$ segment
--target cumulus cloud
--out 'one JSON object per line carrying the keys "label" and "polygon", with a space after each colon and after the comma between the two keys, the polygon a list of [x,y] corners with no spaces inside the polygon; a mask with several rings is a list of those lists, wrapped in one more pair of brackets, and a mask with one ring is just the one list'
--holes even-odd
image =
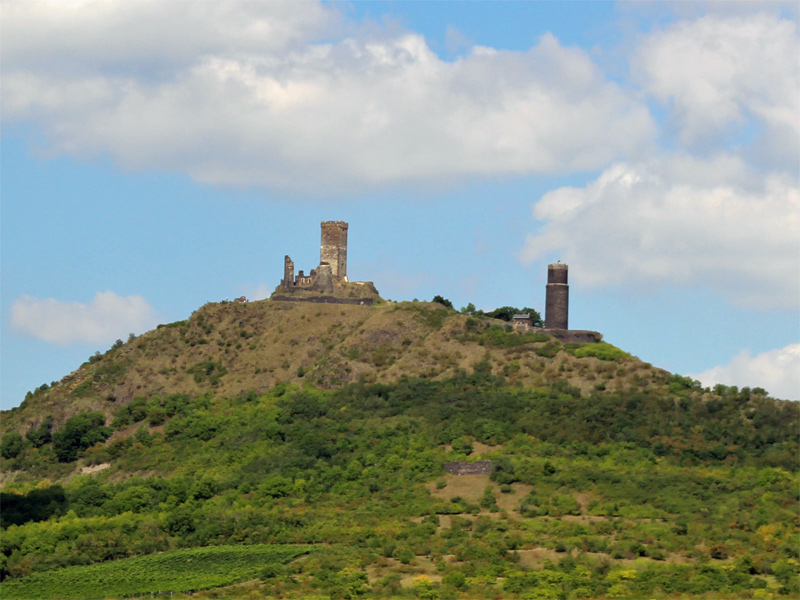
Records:
{"label": "cumulus cloud", "polygon": [[[17,2],[4,18],[4,119],[37,123],[54,151],[87,157],[109,155],[125,168],[181,171],[204,183],[263,186],[294,191],[326,193],[408,182],[457,179],[464,176],[594,169],[643,150],[652,138],[654,127],[648,110],[629,92],[606,78],[583,50],[564,47],[549,33],[526,53],[479,47],[453,62],[444,61],[431,51],[422,36],[403,31],[359,32],[323,43],[312,41],[331,33],[328,7],[306,3],[145,3],[162,17],[154,20],[138,3],[109,0],[76,4],[43,18],[39,3]],[[313,7],[311,18],[299,16]]]}
{"label": "cumulus cloud", "polygon": [[676,23],[665,30],[645,37],[633,60],[634,69],[648,93],[669,106],[682,143],[696,147],[730,140],[731,132],[738,132],[746,143],[749,137],[756,139],[753,150],[772,161],[781,160],[785,166],[796,169],[798,157],[800,130],[800,63],[798,26],[796,21],[769,14],[731,16],[714,15]]}
{"label": "cumulus cloud", "polygon": [[599,178],[582,188],[565,187],[546,193],[534,207],[535,218],[546,222],[538,233],[528,237],[521,257],[528,262],[551,255],[581,266],[573,272],[574,282],[588,286],[624,285],[646,289],[666,285],[706,287],[716,291],[751,309],[795,308],[800,300],[800,194],[796,179],[777,173],[760,178],[734,157],[721,156],[705,161],[686,156],[661,159],[641,164],[617,164],[605,170]]}
{"label": "cumulus cloud", "polygon": [[[800,144],[800,75],[798,24],[777,14],[715,15],[673,23],[666,30],[644,35],[631,62],[645,91],[666,104],[674,130],[675,149],[668,153],[661,149],[634,162],[619,162],[605,168],[600,177],[583,187],[562,188],[547,193],[534,205],[534,217],[544,223],[538,233],[528,237],[521,257],[528,262],[551,255],[581,266],[572,273],[575,281],[589,286],[614,285],[647,288],[665,285],[707,287],[750,309],[795,309],[800,299],[800,185],[796,171]],[[671,140],[669,125],[665,126],[664,137]]]}
{"label": "cumulus cloud", "polygon": [[85,304],[74,302],[63,302],[53,299],[38,299],[24,294],[15,300],[11,307],[11,327],[18,332],[46,342],[64,345],[75,343],[105,344],[132,333],[140,333],[154,327],[158,321],[156,313],[142,296],[121,297],[111,291],[97,293],[92,302]]}
{"label": "cumulus cloud", "polygon": [[800,344],[791,344],[783,348],[762,353],[752,356],[748,350],[744,350],[738,354],[726,365],[718,366],[698,374],[691,375],[691,377],[698,380],[705,386],[713,386],[719,383],[741,387],[762,387],[775,397],[792,400],[800,400]]}
{"label": "cumulus cloud", "polygon": [[339,21],[338,9],[313,2],[263,2],[241,1],[169,2],[160,0],[9,0],[3,3],[3,59],[8,65],[32,71],[57,73],[68,70],[72,76],[79,73],[101,75],[128,74],[144,79],[174,76],[197,62],[199,57],[226,54],[254,54],[284,51],[303,44],[329,30]]}

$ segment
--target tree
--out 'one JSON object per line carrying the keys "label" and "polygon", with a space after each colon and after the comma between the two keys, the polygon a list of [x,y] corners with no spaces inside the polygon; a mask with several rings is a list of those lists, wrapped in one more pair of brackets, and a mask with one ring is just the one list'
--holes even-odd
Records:
{"label": "tree", "polygon": [[0,454],[4,458],[8,459],[15,458],[25,449],[25,442],[22,436],[17,432],[10,432],[5,435],[0,443]]}
{"label": "tree", "polygon": [[541,316],[539,312],[529,307],[524,307],[520,312],[529,314],[535,327],[544,327],[544,321]]}
{"label": "tree", "polygon": [[445,298],[444,299],[441,295],[437,295],[433,297],[432,302],[441,304],[442,305],[446,307],[446,308],[453,309],[453,307],[452,302]]}
{"label": "tree", "polygon": [[53,435],[53,447],[59,462],[70,462],[76,460],[80,452],[99,442],[104,442],[112,433],[111,428],[105,426],[105,416],[99,412],[90,412],[76,415],[67,420],[64,425]]}
{"label": "tree", "polygon": [[467,315],[474,315],[479,313],[482,311],[478,311],[473,303],[470,302],[466,307],[462,307],[459,312],[462,314]]}
{"label": "tree", "polygon": [[59,484],[45,488],[36,488],[26,494],[6,493],[0,493],[0,502],[3,508],[0,518],[0,526],[7,527],[12,524],[21,525],[29,521],[43,521],[55,514],[63,514],[68,506],[68,502],[63,489]]}
{"label": "tree", "polygon": [[27,438],[34,447],[38,448],[52,441],[52,436],[51,432],[54,419],[52,415],[47,415],[38,426],[29,430],[26,435]]}
{"label": "tree", "polygon": [[92,479],[84,483],[69,494],[69,501],[70,507],[75,509],[77,512],[84,513],[86,509],[101,506],[108,498],[108,493],[97,481]]}
{"label": "tree", "polygon": [[511,322],[515,314],[529,314],[534,326],[542,327],[544,323],[539,312],[529,307],[525,307],[521,309],[510,306],[503,306],[485,314],[489,317],[503,320],[507,322]]}

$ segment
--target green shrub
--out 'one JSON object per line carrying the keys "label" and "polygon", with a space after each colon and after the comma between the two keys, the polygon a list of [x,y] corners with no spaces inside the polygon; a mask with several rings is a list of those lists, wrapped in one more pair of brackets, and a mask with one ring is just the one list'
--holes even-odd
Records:
{"label": "green shrub", "polygon": [[154,406],[148,410],[147,418],[149,425],[153,427],[159,426],[165,422],[167,418],[167,414],[166,409],[160,406]]}
{"label": "green shrub", "polygon": [[93,380],[99,382],[116,383],[122,379],[126,372],[126,368],[122,365],[118,363],[111,363],[98,366],[93,375]]}
{"label": "green shrub", "polygon": [[394,551],[393,556],[404,565],[407,565],[411,563],[415,557],[414,553],[410,549],[406,548],[401,548]]}
{"label": "green shrub", "polygon": [[213,386],[218,384],[220,378],[228,373],[223,365],[212,361],[202,361],[194,365],[187,370],[188,373],[194,375],[195,382],[199,384],[207,381]]}
{"label": "green shrub", "polygon": [[461,436],[452,441],[452,447],[453,451],[459,454],[463,454],[467,456],[473,452],[473,442],[469,437],[465,436]]}
{"label": "green shrub", "polygon": [[466,580],[466,576],[462,572],[458,571],[452,571],[442,576],[442,583],[460,590],[463,590],[467,588]]}
{"label": "green shrub", "polygon": [[552,358],[556,356],[562,347],[558,342],[553,341],[549,341],[544,345],[537,348],[534,351],[536,355],[541,357],[548,358]]}
{"label": "green shrub", "polygon": [[489,485],[490,486],[486,486],[483,494],[480,500],[480,505],[482,508],[489,509],[496,507],[496,497],[493,486]]}
{"label": "green shrub", "polygon": [[551,339],[547,335],[539,333],[519,333],[514,331],[509,324],[503,327],[495,324],[486,328],[480,337],[479,342],[483,345],[499,347],[517,347],[532,343],[545,341]]}
{"label": "green shrub", "polygon": [[182,321],[177,321],[172,323],[166,324],[161,324],[157,325],[157,329],[168,328],[173,328],[186,326],[188,322],[185,320],[180,320]]}
{"label": "green shrub", "polygon": [[92,383],[89,379],[72,389],[72,394],[77,397],[84,397],[89,395],[93,392]]}
{"label": "green shrub", "polygon": [[592,343],[584,344],[574,349],[569,350],[571,354],[577,358],[594,357],[602,360],[611,361],[629,357],[629,354],[614,346],[605,342]]}

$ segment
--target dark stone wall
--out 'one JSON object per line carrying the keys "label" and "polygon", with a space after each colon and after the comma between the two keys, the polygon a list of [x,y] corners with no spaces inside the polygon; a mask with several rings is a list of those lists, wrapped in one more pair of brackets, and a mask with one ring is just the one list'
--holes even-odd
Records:
{"label": "dark stone wall", "polygon": [[338,298],[331,296],[319,296],[299,297],[291,296],[273,295],[270,299],[276,301],[299,302],[321,303],[338,304],[365,305],[369,306],[374,304],[375,300],[374,298]]}
{"label": "dark stone wall", "polygon": [[596,331],[582,330],[550,329],[545,328],[538,331],[556,338],[563,343],[594,343],[602,341],[602,334]]}

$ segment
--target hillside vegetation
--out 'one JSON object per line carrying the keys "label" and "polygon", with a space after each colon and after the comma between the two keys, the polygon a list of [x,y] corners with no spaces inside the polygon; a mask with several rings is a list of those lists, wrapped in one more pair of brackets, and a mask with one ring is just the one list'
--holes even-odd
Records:
{"label": "hillside vegetation", "polygon": [[[393,382],[405,375],[439,379],[473,367],[479,361],[488,360],[494,373],[503,373],[511,383],[533,387],[558,378],[587,392],[599,385],[618,390],[631,385],[666,387],[668,374],[632,358],[610,363],[600,347],[593,354],[601,358],[578,361],[555,340],[532,334],[522,336],[509,333],[510,325],[501,320],[461,315],[436,303],[386,302],[373,306],[266,301],[247,303],[209,303],[193,313],[189,319],[165,325],[125,343],[120,340],[104,354],[96,354],[73,373],[50,385],[46,384],[28,394],[21,407],[4,413],[4,429],[24,432],[43,414],[53,415],[57,426],[77,412],[98,411],[110,416],[139,397],[180,393],[196,396],[209,392],[221,398],[264,393],[279,383],[310,384],[327,390],[352,382]],[[613,359],[628,356],[618,350]]]}
{"label": "hillside vegetation", "polygon": [[[434,303],[382,303],[374,307],[266,302],[208,304],[185,321],[164,326],[94,357],[60,382],[34,391],[19,408],[3,413],[2,465],[2,597],[32,597],[41,586],[76,580],[60,593],[65,598],[121,597],[144,592],[194,592],[193,597],[357,598],[362,597],[481,598],[776,598],[798,596],[798,404],[770,399],[762,389],[702,388],[696,382],[654,368],[608,344],[565,345],[542,334],[509,332],[502,321],[462,315]],[[245,559],[235,576],[206,584],[202,559],[190,565],[183,586],[149,587],[134,578],[126,589],[102,587],[138,572],[140,557],[164,556],[163,565],[189,549],[231,547],[249,547],[248,556],[276,556],[256,569]],[[451,475],[443,469],[445,462],[493,460],[492,475]]]}

